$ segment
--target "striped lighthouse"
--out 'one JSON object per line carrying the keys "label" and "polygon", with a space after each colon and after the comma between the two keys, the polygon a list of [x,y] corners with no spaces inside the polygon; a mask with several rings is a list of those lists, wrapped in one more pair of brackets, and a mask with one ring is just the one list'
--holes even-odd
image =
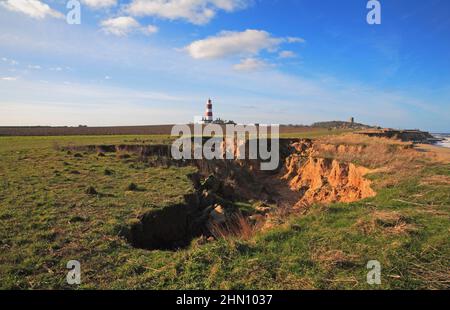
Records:
{"label": "striped lighthouse", "polygon": [[213,121],[213,113],[212,108],[213,108],[211,99],[208,99],[206,107],[205,116],[204,121],[207,123],[212,123]]}

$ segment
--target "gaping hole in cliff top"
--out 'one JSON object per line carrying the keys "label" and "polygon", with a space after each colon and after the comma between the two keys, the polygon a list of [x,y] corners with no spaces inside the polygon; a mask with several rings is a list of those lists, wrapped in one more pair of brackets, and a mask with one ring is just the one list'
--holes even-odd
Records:
{"label": "gaping hole in cliff top", "polygon": [[318,157],[313,141],[308,139],[281,139],[280,144],[280,163],[275,171],[264,171],[260,170],[261,160],[236,159],[232,160],[176,160],[171,157],[170,145],[114,145],[71,147],[76,150],[102,153],[113,152],[119,153],[124,152],[136,154],[139,161],[143,161],[152,166],[184,166],[188,165],[196,167],[197,173],[189,175],[196,192],[185,196],[184,203],[162,207],[142,214],[137,222],[127,229],[124,235],[134,247],[152,250],[156,249],[175,250],[188,246],[193,238],[201,237],[206,240],[219,239],[221,234],[232,233],[239,234],[243,224],[262,229],[269,227],[270,218],[277,214],[287,214],[296,212],[316,203],[351,202],[374,196],[375,192],[371,187],[371,182],[364,177],[370,170],[352,163],[342,162],[335,159]]}

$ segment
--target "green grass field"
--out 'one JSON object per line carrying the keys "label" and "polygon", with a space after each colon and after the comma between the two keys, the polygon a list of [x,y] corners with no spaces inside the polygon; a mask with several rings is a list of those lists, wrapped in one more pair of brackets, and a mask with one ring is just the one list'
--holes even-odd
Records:
{"label": "green grass field", "polygon": [[[378,193],[376,197],[349,204],[315,205],[306,214],[292,217],[286,223],[267,232],[257,233],[252,239],[228,238],[201,245],[194,240],[189,248],[177,251],[150,251],[132,248],[120,235],[121,230],[135,220],[137,216],[150,209],[181,202],[184,194],[194,191],[187,176],[194,168],[174,168],[152,167],[135,161],[133,157],[121,159],[112,154],[100,157],[95,154],[62,152],[57,146],[92,144],[134,143],[143,140],[147,143],[168,143],[168,136],[69,136],[65,137],[0,137],[0,289],[44,289],[55,288],[78,289],[274,289],[401,289],[450,288],[450,185],[450,164],[425,161],[418,162],[414,171],[394,184],[385,185],[386,174],[379,172],[370,176]],[[66,263],[70,260],[77,260],[81,262],[82,283],[79,287],[66,284]],[[368,260],[379,260],[382,266],[382,286],[369,286],[366,282]],[[301,134],[316,137],[329,134],[325,132]],[[99,193],[92,195],[85,192],[88,187],[93,187]],[[131,183],[138,185],[136,190],[128,190]]]}

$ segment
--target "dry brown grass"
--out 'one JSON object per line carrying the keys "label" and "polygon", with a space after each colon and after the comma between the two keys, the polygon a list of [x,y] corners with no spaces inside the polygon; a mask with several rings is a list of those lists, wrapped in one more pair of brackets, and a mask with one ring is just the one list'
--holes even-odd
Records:
{"label": "dry brown grass", "polygon": [[411,223],[411,220],[407,217],[397,212],[393,211],[374,211],[369,217],[368,219],[361,218],[356,222],[355,226],[361,231],[365,234],[369,234],[380,231],[386,234],[407,234],[415,232],[419,229],[417,226]]}
{"label": "dry brown grass", "polygon": [[442,147],[431,145],[420,144],[416,146],[416,150],[423,153],[425,157],[433,161],[443,163],[449,164],[450,162],[450,148]]}
{"label": "dry brown grass", "polygon": [[422,180],[420,184],[423,185],[445,185],[450,186],[450,177],[445,175],[435,175],[422,179]]}
{"label": "dry brown grass", "polygon": [[448,261],[448,257],[445,257],[446,254],[441,252],[437,250],[431,246],[427,247],[422,254],[427,254],[432,257],[429,261],[425,261],[414,255],[410,253],[406,254],[411,267],[410,266],[409,273],[411,278],[426,284],[427,289],[444,289],[448,290],[450,286],[450,264],[446,263],[443,264],[442,261]]}
{"label": "dry brown grass", "polygon": [[132,157],[130,156],[132,156],[130,152],[123,150],[121,150],[116,152],[116,157],[119,159],[128,159]]}
{"label": "dry brown grass", "polygon": [[318,288],[314,285],[314,281],[310,278],[306,276],[304,277],[300,277],[299,279],[298,275],[293,275],[289,272],[285,272],[278,276],[276,280],[278,284],[282,287],[287,290],[313,290]]}
{"label": "dry brown grass", "polygon": [[[355,134],[345,134],[347,135],[325,137],[318,139],[314,145],[316,157],[322,157],[333,158],[343,162],[350,162],[372,169],[372,173],[383,173],[383,178],[377,181],[374,189],[378,191],[378,189],[395,186],[404,180],[409,178],[416,174],[418,170],[423,169],[425,162],[433,163],[442,162],[443,158],[442,153],[448,154],[446,149],[437,147],[429,146],[425,149],[414,146],[410,143],[403,142],[396,140],[384,138],[369,137]],[[448,182],[448,177],[440,177],[439,182]],[[438,181],[437,179],[431,180],[424,181]]]}
{"label": "dry brown grass", "polygon": [[331,269],[337,267],[345,268],[346,267],[352,267],[358,264],[358,256],[345,253],[341,250],[329,250],[322,248],[318,248],[320,249],[313,250],[311,256],[311,260],[318,263],[326,269]]}
{"label": "dry brown grass", "polygon": [[366,144],[366,145],[375,143],[376,144],[393,144],[401,146],[407,146],[411,145],[410,143],[392,139],[376,137],[371,137],[364,135],[357,134],[351,133],[337,136],[326,136],[319,139],[321,142],[339,145],[343,144],[354,145],[362,145]]}
{"label": "dry brown grass", "polygon": [[219,239],[231,240],[232,239],[248,240],[252,238],[255,234],[257,230],[257,227],[249,223],[249,221],[241,214],[237,214],[224,224],[220,224],[214,223],[210,225],[209,229],[214,238]]}
{"label": "dry brown grass", "polygon": [[415,161],[420,155],[417,151],[413,150],[413,144],[385,138],[374,138],[353,134],[347,134],[340,136],[332,136],[321,138],[315,144],[315,157],[321,157],[334,158],[340,161],[356,163],[369,168],[378,168],[388,166],[395,166],[402,168],[410,163]]}

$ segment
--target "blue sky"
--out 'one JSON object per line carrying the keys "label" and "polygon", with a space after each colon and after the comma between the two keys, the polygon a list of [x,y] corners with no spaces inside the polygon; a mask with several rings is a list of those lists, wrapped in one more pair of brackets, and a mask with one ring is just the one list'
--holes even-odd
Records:
{"label": "blue sky", "polygon": [[419,128],[434,131],[450,131],[450,2],[445,0],[416,1],[398,0],[381,0],[382,25],[369,25],[366,21],[366,0],[333,1],[293,0],[81,0],[81,25],[66,24],[66,0],[0,0],[0,125],[135,125],[191,122],[196,115],[202,115],[207,97],[213,98],[215,116],[244,123],[286,123],[305,124],[325,120],[344,120],[352,116],[364,123],[397,128]]}

